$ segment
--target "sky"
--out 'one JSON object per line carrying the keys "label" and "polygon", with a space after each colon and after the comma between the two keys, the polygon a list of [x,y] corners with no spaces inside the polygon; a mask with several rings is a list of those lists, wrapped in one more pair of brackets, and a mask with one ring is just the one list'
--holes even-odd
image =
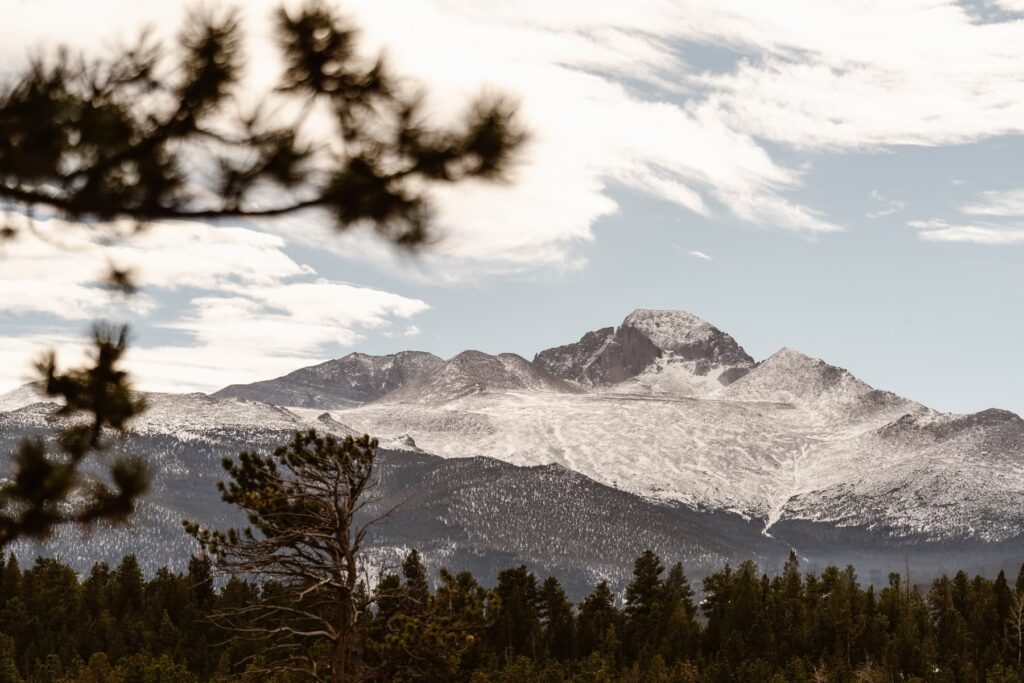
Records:
{"label": "sky", "polygon": [[[588,330],[618,324],[635,307],[689,310],[734,336],[759,361],[786,345],[846,368],[865,381],[944,411],[969,412],[995,406],[1024,414],[1024,4],[1021,0],[840,2],[673,0],[349,0],[340,6],[362,29],[366,53],[384,52],[394,68],[423,85],[431,117],[443,124],[481,92],[503,92],[515,98],[532,139],[510,181],[501,185],[469,184],[434,192],[439,242],[413,258],[358,230],[339,235],[317,216],[304,215],[273,222],[167,224],[115,244],[100,244],[88,227],[40,219],[36,238],[26,235],[0,249],[0,393],[31,379],[31,360],[48,347],[68,363],[77,360],[90,321],[101,318],[130,322],[133,342],[129,363],[141,389],[210,392],[227,384],[268,378],[356,350],[376,354],[416,348],[448,357],[468,348],[525,355],[575,340]],[[0,0],[0,82],[10,78],[27,56],[65,44],[98,56],[148,25],[160,36],[172,36],[187,4],[109,0]],[[274,3],[258,0],[244,3],[250,64],[245,88],[257,94],[272,83],[278,67],[268,35]],[[134,269],[143,292],[125,303],[96,285],[109,263]]]}

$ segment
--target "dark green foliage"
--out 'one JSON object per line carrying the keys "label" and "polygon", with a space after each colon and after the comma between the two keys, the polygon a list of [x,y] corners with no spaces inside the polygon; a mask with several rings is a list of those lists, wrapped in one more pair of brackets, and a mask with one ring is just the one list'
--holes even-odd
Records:
{"label": "dark green foliage", "polygon": [[100,520],[123,521],[133,511],[136,500],[147,488],[148,480],[140,458],[120,457],[109,464],[109,482],[84,478],[80,470],[86,456],[104,451],[110,433],[122,430],[130,418],[145,408],[144,402],[133,394],[127,375],[119,366],[126,349],[127,329],[96,326],[93,339],[93,364],[63,373],[58,372],[54,355],[50,354],[38,363],[45,394],[63,401],[57,416],[66,419],[66,425],[55,435],[56,448],[42,440],[25,440],[12,455],[14,473],[0,488],[0,550],[20,537],[44,538],[57,526],[66,523],[89,524]]}
{"label": "dark green foliage", "polygon": [[[820,575],[800,573],[794,556],[777,577],[762,576],[751,563],[706,576],[701,610],[707,618],[698,623],[692,592],[679,564],[666,571],[653,552],[638,559],[635,578],[621,602],[604,581],[576,607],[570,603],[554,577],[539,584],[525,566],[505,570],[494,590],[486,590],[470,574],[441,571],[432,589],[420,557],[413,551],[402,564],[401,573],[386,576],[365,598],[376,606],[360,616],[364,629],[362,673],[341,680],[412,682],[703,683],[893,683],[1023,683],[1024,670],[1017,661],[1017,632],[998,612],[1002,581],[960,574],[937,579],[923,592],[896,574],[880,592],[861,586],[852,571],[828,567]],[[217,588],[209,583],[210,562],[195,557],[184,575],[162,570],[146,580],[132,557],[127,557],[114,569],[99,564],[81,580],[59,562],[41,559],[24,571],[13,558],[0,563],[0,681],[70,683],[296,683],[307,679],[265,672],[274,659],[288,655],[241,639],[227,640],[211,619],[224,610],[252,606],[282,588],[273,584],[258,585],[236,578]],[[619,641],[622,632],[637,640],[631,647]],[[1010,604],[1020,596],[1008,584]]]}

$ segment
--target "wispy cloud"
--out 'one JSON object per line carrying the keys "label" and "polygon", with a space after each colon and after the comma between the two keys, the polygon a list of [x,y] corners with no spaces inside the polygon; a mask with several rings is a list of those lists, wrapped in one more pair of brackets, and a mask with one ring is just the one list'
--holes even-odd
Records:
{"label": "wispy cloud", "polygon": [[881,194],[876,188],[870,192],[869,197],[882,205],[882,208],[870,211],[865,214],[867,218],[878,218],[890,215],[905,210],[906,206],[904,201],[890,199]]}
{"label": "wispy cloud", "polygon": [[711,256],[703,252],[695,250],[691,250],[686,252],[691,256],[698,259],[708,261],[712,260]]}
{"label": "wispy cloud", "polygon": [[[320,278],[311,267],[297,262],[285,253],[283,237],[248,229],[196,224],[151,225],[146,231],[112,247],[102,243],[93,229],[55,221],[38,221],[35,231],[25,231],[3,245],[0,257],[0,315],[45,314],[55,319],[55,334],[0,336],[0,386],[23,382],[38,351],[52,345],[75,359],[81,356],[81,342],[66,331],[90,319],[129,311],[149,330],[172,330],[186,337],[173,344],[155,342],[151,333],[131,350],[128,361],[145,389],[208,390],[217,388],[225,377],[232,382],[258,379],[278,369],[286,370],[320,360],[328,348],[354,345],[370,331],[383,329],[428,309],[426,302],[379,290]],[[144,293],[126,300],[114,297],[97,283],[111,264],[133,271]]]}
{"label": "wispy cloud", "polygon": [[942,219],[916,220],[908,222],[909,227],[917,229],[921,238],[930,241],[960,242],[987,245],[1017,245],[1024,244],[1024,228],[1017,219],[1024,217],[1024,188],[1005,191],[988,191],[980,193],[978,201],[963,206],[958,210],[964,215],[985,217],[981,220],[973,220],[969,223],[958,221],[953,222]]}
{"label": "wispy cloud", "polygon": [[948,225],[944,227],[939,227],[922,230],[919,234],[921,239],[931,241],[971,243],[985,245],[1024,245],[1024,228],[1000,228],[988,226],[972,225]]}
{"label": "wispy cloud", "polygon": [[1013,226],[1003,226],[988,224],[952,224],[942,219],[910,220],[907,226],[919,230],[918,235],[922,240],[937,242],[954,242],[996,246],[1001,245],[1015,245],[1024,244],[1024,228]]}
{"label": "wispy cloud", "polygon": [[1024,216],[1024,189],[1006,191],[991,191],[983,192],[979,202],[965,206],[961,210],[965,213],[973,215],[996,216],[1008,217],[1013,216]]}

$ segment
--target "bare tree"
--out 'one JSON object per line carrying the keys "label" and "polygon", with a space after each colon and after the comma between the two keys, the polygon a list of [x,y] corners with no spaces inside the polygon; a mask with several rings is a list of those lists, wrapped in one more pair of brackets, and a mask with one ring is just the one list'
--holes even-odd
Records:
{"label": "bare tree", "polygon": [[210,530],[186,521],[186,529],[212,557],[216,567],[230,575],[253,578],[264,583],[261,601],[217,614],[217,622],[239,638],[267,644],[262,651],[272,659],[267,667],[299,672],[317,681],[360,681],[368,677],[362,658],[362,632],[370,605],[375,599],[362,577],[362,552],[368,528],[379,518],[358,519],[378,497],[373,494],[379,483],[374,474],[375,439],[347,437],[341,441],[311,431],[296,434],[288,445],[280,447],[270,457],[251,452],[242,453],[238,462],[228,459],[223,462],[230,481],[219,484],[224,500],[244,510],[251,526],[242,529]]}

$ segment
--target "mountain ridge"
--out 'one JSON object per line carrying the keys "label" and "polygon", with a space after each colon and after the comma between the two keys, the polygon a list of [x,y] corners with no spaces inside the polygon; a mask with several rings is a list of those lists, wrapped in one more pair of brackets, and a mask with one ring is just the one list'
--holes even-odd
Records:
{"label": "mountain ridge", "polygon": [[[151,395],[151,410],[130,425],[130,437],[161,446],[151,453],[159,464],[181,468],[189,444],[229,444],[282,438],[294,429],[314,427],[338,434],[370,433],[391,451],[452,460],[464,458],[490,458],[516,468],[555,467],[648,504],[741,520],[751,549],[750,527],[768,542],[797,542],[830,553],[852,538],[861,546],[893,549],[982,548],[1008,548],[1024,537],[1024,512],[1017,502],[1024,487],[1024,420],[1008,411],[991,409],[968,415],[945,414],[860,381],[850,372],[786,346],[758,363],[727,333],[687,313],[637,309],[618,326],[587,332],[575,342],[539,352],[532,361],[517,355],[466,351],[446,360],[420,352],[376,357],[358,353],[271,380],[213,394]],[[0,425],[12,432],[43,433],[52,407],[34,388],[23,387],[0,397]],[[469,511],[492,495],[474,483],[474,501],[445,488],[448,503]],[[275,406],[254,398],[300,397],[299,405]],[[497,553],[499,544],[481,538],[463,541]],[[420,482],[428,491],[441,490],[435,478]],[[447,519],[454,511],[429,508]]]}

